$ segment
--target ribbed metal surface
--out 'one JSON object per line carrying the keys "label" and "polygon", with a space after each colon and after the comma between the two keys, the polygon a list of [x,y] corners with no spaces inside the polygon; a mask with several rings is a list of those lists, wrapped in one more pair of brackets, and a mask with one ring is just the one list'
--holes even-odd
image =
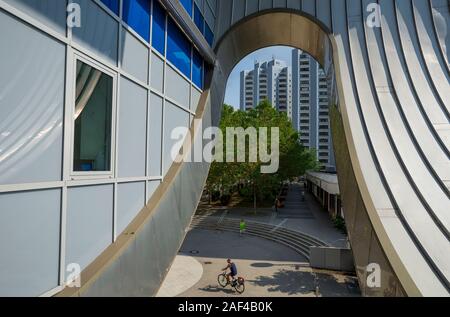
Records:
{"label": "ribbed metal surface", "polygon": [[[327,67],[334,64],[340,102],[338,116],[342,118],[343,130],[348,148],[347,162],[339,158],[338,171],[340,183],[348,188],[343,190],[343,207],[349,214],[350,238],[353,246],[361,283],[365,284],[365,266],[378,258],[386,260],[384,272],[394,278],[378,290],[366,289],[368,295],[394,295],[404,289],[407,295],[448,295],[450,288],[450,213],[450,173],[449,146],[450,128],[448,103],[450,90],[445,27],[448,31],[448,2],[415,0],[382,0],[378,2],[366,0],[299,1],[219,1],[217,56],[226,77],[237,61],[254,50],[270,45],[290,45],[306,50]],[[381,12],[380,27],[369,27],[367,22],[374,4],[379,5]],[[355,191],[349,188],[356,189],[361,195],[359,200],[354,200]],[[314,25],[321,25],[321,32],[314,33]],[[330,35],[330,43],[321,33]],[[345,180],[352,174],[354,182]],[[352,169],[343,166],[349,161]],[[398,279],[400,286],[391,285]]]}

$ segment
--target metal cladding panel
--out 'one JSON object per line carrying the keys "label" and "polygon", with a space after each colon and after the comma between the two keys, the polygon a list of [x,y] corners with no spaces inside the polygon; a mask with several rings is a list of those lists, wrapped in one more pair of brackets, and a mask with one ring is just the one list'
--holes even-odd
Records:
{"label": "metal cladding panel", "polygon": [[232,23],[234,23],[240,20],[245,16],[246,12],[246,0],[233,0],[233,6],[232,19]]}
{"label": "metal cladding panel", "polygon": [[[172,157],[172,153],[176,154],[181,148],[182,135],[177,133],[172,135],[173,132],[186,133],[190,122],[189,113],[182,109],[167,101],[165,102],[164,109],[164,135],[163,158],[164,175],[166,174],[172,165],[174,157]],[[175,129],[180,129],[180,131],[176,131]]]}
{"label": "metal cladding panel", "polygon": [[2,258],[0,268],[0,296],[33,296],[49,291],[58,285],[59,254],[60,246],[59,240],[60,234],[60,219],[61,189],[39,191],[31,191],[15,193],[0,193],[0,251]]}
{"label": "metal cladding panel", "polygon": [[0,50],[0,184],[13,184],[55,181],[61,180],[62,160],[62,144],[63,134],[62,127],[64,104],[65,49],[63,45],[38,31],[22,23],[17,19],[0,10],[0,40],[2,44]]}
{"label": "metal cladding panel", "polygon": [[128,225],[145,205],[145,182],[135,182],[133,183],[126,183],[118,184],[117,195],[117,232],[119,233],[123,232]]}
{"label": "metal cladding panel", "polygon": [[[273,4],[273,1],[271,0],[260,0],[259,3],[259,9],[260,11],[263,10],[271,9]],[[251,1],[256,1],[254,0],[248,0]]]}
{"label": "metal cladding panel", "polygon": [[149,176],[162,176],[162,139],[163,131],[162,133],[163,111],[163,99],[159,96],[152,93],[150,96],[149,117],[148,127],[149,131],[149,141],[148,158]]}
{"label": "metal cladding panel", "polygon": [[101,8],[91,0],[73,0],[73,2],[80,5],[82,22],[80,27],[73,28],[73,36],[75,41],[91,50],[114,65],[117,65],[119,24]]}
{"label": "metal cladding panel", "polygon": [[147,195],[149,201],[151,197],[152,197],[158,187],[161,183],[161,181],[159,180],[155,181],[151,181],[147,182]]}
{"label": "metal cladding panel", "polygon": [[450,58],[450,34],[449,30],[450,12],[450,5],[447,0],[431,0],[431,12],[433,20],[437,38],[442,51],[443,56],[447,64],[447,68],[449,68]]}
{"label": "metal cladding panel", "polygon": [[47,26],[55,30],[64,36],[66,33],[67,0],[38,0],[40,1],[32,0],[5,0],[6,3],[19,9],[26,13],[35,18]]}
{"label": "metal cladding panel", "polygon": [[190,110],[195,113],[199,104],[200,99],[201,95],[201,94],[198,90],[193,87],[191,89],[191,99]]}
{"label": "metal cladding panel", "polygon": [[159,92],[163,93],[164,77],[164,63],[162,59],[157,55],[154,53],[152,53],[151,62],[151,81],[150,83],[152,88],[153,88]]}
{"label": "metal cladding panel", "polygon": [[140,86],[124,78],[121,78],[120,100],[119,109],[118,142],[118,173],[119,177],[134,177],[145,176],[146,170],[146,158],[147,106],[148,100],[147,91]]}
{"label": "metal cladding panel", "polygon": [[190,90],[190,85],[188,81],[171,67],[166,66],[166,94],[169,98],[173,100],[179,105],[189,110]]}
{"label": "metal cladding panel", "polygon": [[68,192],[67,223],[66,258],[66,264],[75,263],[80,265],[83,270],[113,241],[113,185],[98,185],[93,186],[70,188]]}
{"label": "metal cladding panel", "polygon": [[122,41],[120,59],[121,57],[121,66],[126,72],[130,74],[144,83],[148,83],[149,59],[149,49],[142,43],[133,35],[124,28],[122,28],[122,32],[121,41]]}

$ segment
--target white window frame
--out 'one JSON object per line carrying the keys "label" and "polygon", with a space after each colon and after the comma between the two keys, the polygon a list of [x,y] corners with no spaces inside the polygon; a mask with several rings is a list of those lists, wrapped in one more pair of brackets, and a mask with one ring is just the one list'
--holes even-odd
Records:
{"label": "white window frame", "polygon": [[[70,179],[73,180],[98,179],[111,179],[115,178],[116,143],[117,105],[117,91],[118,73],[93,59],[78,51],[75,51],[71,59],[72,63],[72,70],[71,74],[73,82],[70,88],[72,89],[70,103],[70,108],[68,111],[70,118]],[[111,77],[113,81],[112,94],[111,126],[110,171],[85,171],[87,172],[74,171],[74,154],[75,120],[74,122],[76,95],[76,68],[78,60]]]}

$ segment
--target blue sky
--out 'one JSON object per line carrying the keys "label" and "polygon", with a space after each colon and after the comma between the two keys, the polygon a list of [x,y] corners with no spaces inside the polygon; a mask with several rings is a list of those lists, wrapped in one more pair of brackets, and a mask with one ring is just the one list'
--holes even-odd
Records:
{"label": "blue sky", "polygon": [[255,61],[256,60],[260,62],[268,61],[274,57],[277,59],[284,61],[288,65],[290,65],[292,58],[291,53],[293,48],[284,46],[274,46],[258,50],[248,55],[237,64],[230,75],[227,83],[227,87],[225,97],[225,103],[231,105],[237,109],[239,109],[240,97],[240,71],[245,70],[253,69]]}

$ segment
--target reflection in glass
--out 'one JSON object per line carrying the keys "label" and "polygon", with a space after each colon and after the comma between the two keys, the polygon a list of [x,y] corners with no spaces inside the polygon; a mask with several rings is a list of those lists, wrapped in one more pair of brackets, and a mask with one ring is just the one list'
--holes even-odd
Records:
{"label": "reflection in glass", "polygon": [[210,27],[205,22],[205,37],[209,45],[212,47],[212,46],[214,42],[214,34]]}
{"label": "reflection in glass", "polygon": [[107,7],[117,15],[119,15],[119,0],[101,0]]}
{"label": "reflection in glass", "polygon": [[204,19],[203,15],[202,15],[200,10],[196,4],[194,6],[194,22],[199,30],[203,35],[204,29]]}
{"label": "reflection in glass", "polygon": [[148,42],[150,41],[150,1],[146,0],[123,0],[123,20],[134,30]]}
{"label": "reflection in glass", "polygon": [[152,31],[152,45],[157,51],[163,55],[165,54],[165,42],[166,20],[166,15],[165,11],[161,6],[158,1],[153,1],[153,8]]}
{"label": "reflection in glass", "polygon": [[203,89],[203,60],[200,54],[194,49],[193,54],[193,59],[192,80],[193,82],[198,88]]}
{"label": "reflection in glass", "polygon": [[177,26],[175,22],[170,18],[168,22],[167,43],[167,59],[185,75],[189,78],[191,78],[191,46],[189,41],[181,30]]}
{"label": "reflection in glass", "polygon": [[76,90],[76,98],[74,118],[75,122],[74,141],[74,164],[73,168],[75,172],[98,171],[110,171],[111,167],[111,138],[112,114],[113,78],[90,66],[78,60],[77,65]]}
{"label": "reflection in glass", "polygon": [[188,14],[192,17],[192,4],[193,4],[192,0],[180,0],[180,2],[185,9]]}

